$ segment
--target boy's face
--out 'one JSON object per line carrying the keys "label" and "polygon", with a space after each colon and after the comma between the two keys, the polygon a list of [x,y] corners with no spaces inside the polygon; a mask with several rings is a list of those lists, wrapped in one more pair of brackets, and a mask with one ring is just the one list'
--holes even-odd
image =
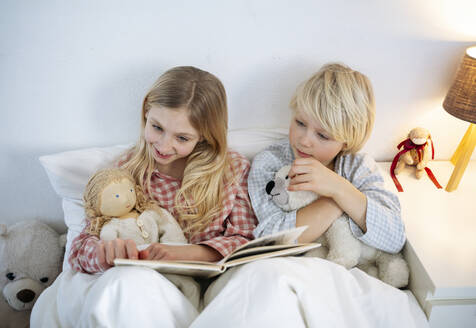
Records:
{"label": "boy's face", "polygon": [[332,167],[333,161],[336,156],[342,149],[345,143],[334,140],[329,133],[322,128],[321,124],[304,113],[298,110],[295,110],[289,131],[289,138],[291,147],[296,158],[302,158],[311,157],[317,160],[327,167]]}

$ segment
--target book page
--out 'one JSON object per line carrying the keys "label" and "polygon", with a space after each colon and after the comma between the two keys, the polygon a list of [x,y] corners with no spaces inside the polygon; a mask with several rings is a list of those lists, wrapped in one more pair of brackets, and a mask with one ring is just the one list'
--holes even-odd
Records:
{"label": "book page", "polygon": [[226,268],[228,268],[258,260],[263,259],[283,256],[296,255],[306,252],[310,250],[322,246],[319,244],[311,243],[309,244],[299,244],[294,247],[265,253],[260,253],[255,255],[251,255],[231,260],[226,263]]}
{"label": "book page", "polygon": [[314,245],[313,247],[320,247],[322,244],[311,243],[306,244],[297,244],[277,245],[263,246],[251,248],[244,249],[234,253],[228,258],[226,263],[236,259],[254,255],[272,252],[278,251],[286,249],[292,249],[307,245]]}
{"label": "book page", "polygon": [[263,246],[277,245],[294,244],[300,235],[306,230],[308,226],[302,226],[283,231],[270,235],[261,237],[253,240],[239,248],[235,250],[235,252],[241,250],[254,247]]}
{"label": "book page", "polygon": [[165,261],[157,260],[159,261],[142,260],[120,259],[115,259],[113,263],[117,266],[144,266],[158,271],[164,274],[175,274],[206,278],[215,276],[225,271],[225,267],[222,265],[218,265],[214,263],[198,261]]}
{"label": "book page", "polygon": [[264,246],[283,245],[290,245],[295,244],[298,237],[306,230],[308,226],[302,226],[283,231],[270,235],[261,237],[253,240],[239,247],[226,257],[221,260],[218,264],[224,263],[237,252],[247,249]]}

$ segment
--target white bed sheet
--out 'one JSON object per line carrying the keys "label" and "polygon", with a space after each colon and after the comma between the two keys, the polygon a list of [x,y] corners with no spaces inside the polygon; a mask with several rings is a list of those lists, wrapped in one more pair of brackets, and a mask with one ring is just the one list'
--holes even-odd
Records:
{"label": "white bed sheet", "polygon": [[356,268],[348,270],[341,266],[323,259],[306,257],[282,257],[271,259],[267,259],[230,269],[208,288],[204,298],[207,305],[201,314],[193,323],[192,327],[300,327],[363,327],[367,328],[390,327],[429,327],[425,316],[410,292],[404,292],[388,285]]}
{"label": "white bed sheet", "polygon": [[[84,325],[84,307],[89,305],[90,293],[98,294],[93,298],[104,298],[104,302],[95,303],[93,313],[101,319],[101,327],[126,327],[130,322],[118,322],[118,318],[127,305],[143,300],[138,283],[149,289],[153,288],[162,289],[156,297],[162,297],[164,302],[172,302],[175,313],[167,313],[170,321],[168,326],[165,322],[167,315],[161,314],[157,304],[151,305],[150,311],[161,317],[161,326],[180,327],[211,327],[348,327],[428,327],[425,315],[410,291],[401,291],[389,286],[357,269],[347,270],[333,263],[320,259],[290,257],[259,261],[229,270],[207,290],[207,306],[200,315],[180,293],[173,285],[166,282],[154,286],[158,274],[154,271],[141,269],[125,278],[121,277],[122,283],[111,284],[107,291],[96,287],[99,275],[74,274],[67,270],[40,296],[33,310],[31,320],[31,327],[78,327]],[[152,318],[145,316],[143,307],[128,306],[128,315],[137,327],[153,326]],[[137,279],[133,278],[136,288],[125,288],[127,280],[137,275]],[[313,275],[303,274],[309,270],[313,271]],[[176,317],[181,318],[182,322],[177,322]]]}

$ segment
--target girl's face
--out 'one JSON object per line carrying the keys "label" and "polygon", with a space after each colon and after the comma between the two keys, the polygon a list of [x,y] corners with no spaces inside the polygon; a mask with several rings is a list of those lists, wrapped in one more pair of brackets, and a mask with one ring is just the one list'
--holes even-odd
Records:
{"label": "girl's face", "polygon": [[185,166],[186,159],[191,153],[200,139],[199,133],[191,124],[188,117],[188,110],[185,108],[172,109],[164,107],[152,106],[146,115],[146,123],[144,135],[149,148],[155,159],[159,171],[166,173],[176,172],[177,168],[181,168],[181,174]]}
{"label": "girl's face", "polygon": [[317,160],[327,167],[332,167],[334,158],[343,148],[345,143],[334,140],[329,133],[322,128],[321,124],[307,115],[297,109],[293,116],[289,131],[289,138],[291,147],[296,158],[302,158],[311,157]]}
{"label": "girl's face", "polygon": [[136,197],[135,186],[133,182],[128,179],[124,178],[119,182],[112,182],[107,185],[102,191],[100,195],[100,212],[104,215],[114,217],[119,217],[129,213],[135,207],[136,203]]}

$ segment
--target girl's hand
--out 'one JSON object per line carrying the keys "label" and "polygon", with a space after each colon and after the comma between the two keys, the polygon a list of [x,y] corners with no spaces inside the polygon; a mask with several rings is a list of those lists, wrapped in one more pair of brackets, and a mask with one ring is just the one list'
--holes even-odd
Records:
{"label": "girl's hand", "polygon": [[290,191],[312,191],[321,196],[333,198],[341,180],[341,177],[318,161],[312,158],[297,158],[294,162],[288,174],[291,179],[288,189]]}
{"label": "girl's hand", "polygon": [[170,245],[157,243],[153,243],[147,248],[139,252],[139,258],[143,260],[167,260],[171,261],[178,260],[189,260],[213,262],[219,261],[222,257],[220,253],[211,247],[204,245]]}
{"label": "girl's hand", "polygon": [[145,260],[171,260],[169,261],[178,260],[183,260],[187,258],[187,254],[186,247],[182,246],[161,244],[159,243],[152,243],[148,248],[139,252],[139,258]]}
{"label": "girl's hand", "polygon": [[103,240],[99,240],[96,245],[96,254],[98,263],[101,267],[106,269],[112,267],[114,264],[114,258],[139,259],[139,253],[136,246],[135,242],[131,240],[114,239],[109,241]]}

